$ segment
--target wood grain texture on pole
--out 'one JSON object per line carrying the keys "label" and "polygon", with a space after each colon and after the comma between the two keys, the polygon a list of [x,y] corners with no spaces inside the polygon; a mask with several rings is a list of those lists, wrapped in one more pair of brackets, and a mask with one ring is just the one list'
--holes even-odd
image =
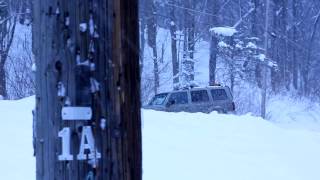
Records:
{"label": "wood grain texture on pole", "polygon": [[[142,180],[142,152],[140,106],[139,38],[138,17],[138,0],[70,0],[66,1],[58,0],[33,0],[33,50],[35,57],[37,69],[36,76],[36,111],[35,136],[36,174],[37,180],[78,180],[82,179],[109,180]],[[90,159],[83,161],[77,159],[83,126],[92,126],[96,148],[102,154],[96,166],[88,163]],[[61,110],[64,106],[91,106],[93,113],[92,119],[88,122],[80,121],[62,121]],[[71,129],[70,152],[75,160],[59,161],[58,157],[62,150],[61,139],[58,134],[65,126]],[[83,62],[89,59],[95,66],[95,71],[86,76],[86,71],[82,70],[76,62],[78,58]],[[92,93],[83,81],[92,80],[87,77],[96,79],[100,85],[99,91]],[[60,91],[59,84],[65,86],[65,96],[58,97]],[[100,127],[101,119],[106,119],[106,129]],[[94,19],[94,26],[90,27],[91,19]]]}

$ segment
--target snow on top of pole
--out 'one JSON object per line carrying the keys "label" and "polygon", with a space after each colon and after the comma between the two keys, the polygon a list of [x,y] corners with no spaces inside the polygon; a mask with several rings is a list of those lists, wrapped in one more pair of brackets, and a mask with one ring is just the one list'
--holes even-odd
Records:
{"label": "snow on top of pole", "polygon": [[217,35],[229,37],[233,36],[234,34],[238,32],[235,28],[231,27],[214,27],[210,29],[210,32],[215,34]]}

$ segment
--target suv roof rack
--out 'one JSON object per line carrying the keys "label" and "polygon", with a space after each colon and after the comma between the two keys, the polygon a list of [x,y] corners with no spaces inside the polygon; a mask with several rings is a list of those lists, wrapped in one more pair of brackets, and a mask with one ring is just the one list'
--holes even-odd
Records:
{"label": "suv roof rack", "polygon": [[211,84],[210,82],[209,87],[218,87],[216,86],[221,87],[223,86],[219,83],[217,83]]}
{"label": "suv roof rack", "polygon": [[200,88],[197,84],[193,83],[191,84],[190,84],[183,86],[174,86],[174,88],[173,89],[177,91],[180,90],[189,90],[195,88]]}

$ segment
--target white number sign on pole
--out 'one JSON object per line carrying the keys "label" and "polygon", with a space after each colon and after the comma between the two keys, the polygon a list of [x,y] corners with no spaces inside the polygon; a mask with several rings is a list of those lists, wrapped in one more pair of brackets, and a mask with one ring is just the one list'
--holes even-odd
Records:
{"label": "white number sign on pole", "polygon": [[70,145],[71,133],[70,128],[63,128],[59,133],[58,135],[61,139],[62,137],[62,154],[58,156],[58,160],[61,161],[69,161],[73,160],[73,156],[70,153]]}
{"label": "white number sign on pole", "polygon": [[[84,126],[82,131],[82,135],[80,147],[79,154],[77,155],[77,159],[80,160],[95,159],[99,159],[101,158],[101,154],[99,153],[95,147],[95,142],[93,137],[92,128],[89,126]],[[90,152],[87,159],[87,155],[85,154],[85,150],[89,150]]]}
{"label": "white number sign on pole", "polygon": [[[98,152],[97,148],[96,148],[91,126],[83,126],[81,141],[79,153],[77,156],[77,160],[96,160],[101,158],[101,153]],[[58,160],[61,161],[69,161],[73,160],[73,156],[70,152],[71,131],[70,128],[66,127],[61,130],[58,135],[62,140],[62,151],[61,155],[58,156]],[[88,149],[90,153],[88,155],[84,153]]]}

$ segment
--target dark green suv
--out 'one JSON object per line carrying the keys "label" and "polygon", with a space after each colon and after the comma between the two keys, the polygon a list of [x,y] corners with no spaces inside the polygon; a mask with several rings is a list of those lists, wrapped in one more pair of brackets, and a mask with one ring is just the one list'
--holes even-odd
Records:
{"label": "dark green suv", "polygon": [[200,112],[209,113],[213,111],[217,111],[221,113],[235,112],[235,105],[233,101],[233,97],[230,91],[230,87],[216,86],[210,86],[203,88],[195,88],[184,90],[179,90],[170,92],[162,93],[155,95],[148,105],[143,108],[171,112]]}

